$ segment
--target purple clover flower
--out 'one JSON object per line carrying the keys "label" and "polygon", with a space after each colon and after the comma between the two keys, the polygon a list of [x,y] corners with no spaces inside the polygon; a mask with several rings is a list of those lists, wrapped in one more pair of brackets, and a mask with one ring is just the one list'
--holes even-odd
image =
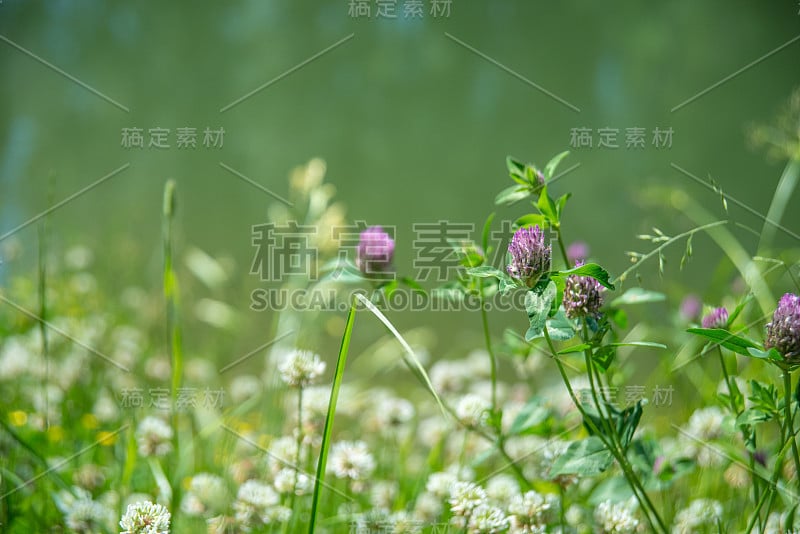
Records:
{"label": "purple clover flower", "polygon": [[[603,286],[595,279],[587,276],[571,275],[566,280],[563,298],[563,304],[567,317],[571,319],[582,317],[597,317],[603,304]],[[576,262],[576,267],[583,265],[582,261]]]}
{"label": "purple clover flower", "polygon": [[724,328],[727,326],[729,315],[727,309],[723,307],[717,307],[712,310],[702,318],[701,324],[703,328],[713,329],[716,328]]}
{"label": "purple clover flower", "polygon": [[800,297],[791,293],[786,293],[780,300],[777,308],[774,313],[772,321],[766,325],[766,339],[764,345],[767,350],[774,348],[780,353],[787,362],[794,364],[800,364]]}
{"label": "purple clover flower", "polygon": [[551,245],[545,243],[544,231],[537,225],[532,227],[521,227],[514,234],[508,248],[511,258],[507,270],[508,274],[525,282],[528,287],[533,287],[543,274],[549,271],[551,266]]}
{"label": "purple clover flower", "polygon": [[680,315],[683,320],[688,321],[695,319],[700,313],[702,309],[702,301],[694,294],[689,294],[685,296],[680,305]]}
{"label": "purple clover flower", "polygon": [[361,232],[356,255],[356,265],[364,275],[369,276],[387,271],[391,266],[393,260],[395,245],[394,240],[383,230],[381,226],[372,226]]}
{"label": "purple clover flower", "polygon": [[567,257],[571,265],[575,265],[579,261],[585,261],[588,259],[590,251],[589,246],[585,241],[575,241],[568,246],[566,252]]}

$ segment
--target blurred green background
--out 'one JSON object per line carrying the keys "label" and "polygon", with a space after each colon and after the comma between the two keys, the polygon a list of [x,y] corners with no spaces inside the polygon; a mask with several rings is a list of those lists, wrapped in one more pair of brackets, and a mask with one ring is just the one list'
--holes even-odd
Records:
{"label": "blurred green background", "polygon": [[[682,188],[721,219],[726,217],[718,196],[669,166],[672,162],[700,177],[712,176],[728,194],[765,213],[784,164],[767,158],[764,151],[748,148],[748,127],[771,122],[800,80],[800,42],[793,43],[673,113],[670,109],[800,34],[800,8],[796,1],[614,2],[452,1],[449,17],[432,18],[427,0],[423,19],[403,18],[403,0],[397,2],[397,19],[373,18],[351,18],[347,0],[321,2],[256,0],[224,3],[59,1],[33,2],[2,0],[0,8],[0,233],[6,232],[127,162],[131,167],[49,215],[51,242],[55,248],[84,243],[95,252],[94,275],[112,295],[133,284],[158,294],[161,282],[161,194],[166,178],[175,178],[179,188],[179,247],[191,245],[236,262],[236,290],[225,300],[254,321],[253,340],[264,340],[263,315],[247,311],[250,290],[260,284],[249,272],[252,253],[250,227],[266,221],[270,198],[221,168],[220,161],[281,195],[286,195],[288,170],[315,157],[323,157],[350,219],[397,227],[399,271],[411,272],[413,223],[447,220],[480,224],[493,208],[492,197],[508,183],[504,162],[507,154],[542,165],[554,154],[569,148],[571,128],[618,128],[620,148],[577,148],[561,167],[580,166],[553,186],[557,193],[574,192],[565,227],[566,239],[589,241],[594,256],[616,274],[629,264],[624,252],[652,248],[634,237],[655,225],[670,234],[688,229],[692,223],[675,211],[653,209],[639,202],[640,193],[658,184]],[[680,249],[669,255],[669,280],[703,294],[722,255],[709,238],[697,236],[694,261],[679,273]],[[3,279],[15,274],[31,276],[36,260],[36,223],[14,234],[20,250],[0,266]],[[174,135],[179,127],[226,129],[222,149],[177,150]],[[170,150],[122,148],[121,130],[129,128],[170,128]],[[396,318],[402,327],[424,323],[474,331],[478,321],[455,313]],[[352,33],[355,37],[225,112],[220,109]],[[454,41],[446,32],[579,108],[577,113]],[[15,48],[9,39],[130,109],[127,113]],[[647,129],[645,149],[624,149],[625,128]],[[654,127],[674,129],[672,148],[656,149],[650,140]],[[760,231],[762,220],[731,204],[729,217]],[[654,264],[642,269],[646,286],[663,289]],[[800,231],[798,211],[789,208],[782,224]],[[735,230],[752,254],[758,239],[743,229]],[[501,209],[498,218],[515,219],[524,208]],[[778,231],[778,246],[796,246],[795,240]]]}

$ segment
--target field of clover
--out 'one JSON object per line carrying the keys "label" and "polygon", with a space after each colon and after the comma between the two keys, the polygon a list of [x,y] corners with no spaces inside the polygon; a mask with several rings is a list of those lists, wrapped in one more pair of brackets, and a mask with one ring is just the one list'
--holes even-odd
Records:
{"label": "field of clover", "polygon": [[[800,285],[796,271],[797,251],[763,248],[751,255],[730,230],[737,225],[720,190],[723,218],[679,189],[646,190],[640,201],[691,223],[676,236],[652,229],[624,272],[610,273],[579,235],[567,235],[571,196],[557,181],[562,152],[541,167],[512,157],[498,164],[496,209],[512,210],[516,221],[501,249],[489,238],[498,226],[489,214],[479,239],[450,243],[460,266],[455,277],[438,287],[406,277],[395,258],[395,237],[377,224],[360,232],[352,262],[328,239],[318,241],[320,280],[286,281],[282,287],[337,300],[336,321],[322,321],[323,313],[284,309],[263,326],[274,341],[238,358],[233,355],[236,313],[225,301],[233,267],[182,242],[175,228],[181,193],[172,181],[165,184],[163,207],[163,287],[159,293],[131,287],[118,295],[102,294],[91,274],[93,255],[87,248],[50,249],[42,231],[38,273],[12,281],[0,296],[7,305],[0,312],[0,531],[13,533],[64,532],[182,533],[301,532],[634,533],[799,532],[800,458],[797,445],[800,353]],[[397,329],[388,302],[400,292],[474,309],[472,326],[484,342],[458,354],[431,356],[419,331]],[[320,160],[313,160],[290,174],[291,207],[271,206],[269,216],[275,223],[300,220],[328,229],[347,222]],[[649,287],[643,269],[666,278],[690,261],[697,242],[723,250],[724,280],[702,295],[667,295]],[[800,174],[800,142],[780,144],[788,161],[762,233],[774,233]],[[201,351],[187,354],[181,328],[189,312],[206,323]],[[695,392],[672,410],[662,409],[674,391],[657,385],[682,381]],[[371,341],[362,355],[350,350],[359,336]],[[618,390],[633,377],[650,388]]]}

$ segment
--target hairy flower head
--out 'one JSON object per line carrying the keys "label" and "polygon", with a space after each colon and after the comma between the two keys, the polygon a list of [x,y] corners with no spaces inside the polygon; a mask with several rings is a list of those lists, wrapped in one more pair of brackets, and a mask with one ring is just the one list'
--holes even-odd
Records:
{"label": "hairy flower head", "polygon": [[521,280],[526,283],[529,287],[533,287],[536,283],[551,267],[551,245],[545,243],[545,235],[540,226],[536,225],[532,227],[521,227],[514,234],[508,248],[510,256],[510,261],[506,271],[513,277]]}
{"label": "hairy flower head", "polygon": [[777,308],[774,313],[772,321],[766,325],[766,339],[764,345],[767,350],[774,348],[783,356],[784,360],[791,364],[800,364],[800,297],[791,293],[786,293],[780,300]]}

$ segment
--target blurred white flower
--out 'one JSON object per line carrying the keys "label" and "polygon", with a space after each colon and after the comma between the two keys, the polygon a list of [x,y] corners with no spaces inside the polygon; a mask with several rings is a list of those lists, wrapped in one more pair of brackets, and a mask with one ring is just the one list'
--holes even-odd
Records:
{"label": "blurred white flower", "polygon": [[640,522],[634,516],[629,506],[625,503],[613,503],[610,501],[604,501],[597,506],[594,513],[595,520],[600,529],[603,534],[629,534],[635,532]]}
{"label": "blurred white flower", "polygon": [[714,526],[722,519],[723,507],[717,500],[703,499],[695,499],[688,506],[677,513],[675,517],[672,529],[672,534],[692,534],[696,532],[705,525]]}
{"label": "blurred white flower", "polygon": [[162,420],[153,416],[146,416],[139,424],[136,431],[136,437],[139,455],[143,457],[147,457],[154,456],[159,457],[168,454],[172,449],[171,441],[173,436],[173,432],[170,426]]}
{"label": "blurred white flower", "polygon": [[226,509],[228,502],[228,490],[223,479],[219,476],[207,473],[199,473],[192,477],[188,490],[184,496],[184,500],[181,505],[181,510],[190,515],[203,515],[216,513]]}
{"label": "blurred white flower", "polygon": [[375,461],[368,449],[367,445],[362,441],[342,441],[334,444],[331,448],[329,468],[338,478],[347,478],[353,480],[363,480],[369,477],[375,469]]}
{"label": "blurred white flower", "polygon": [[518,496],[520,492],[520,486],[516,478],[512,476],[504,474],[500,474],[495,476],[486,483],[486,492],[492,503],[505,508],[509,503],[513,497]]}
{"label": "blurred white flower", "polygon": [[683,454],[696,459],[697,463],[702,467],[719,467],[725,462],[725,458],[711,442],[723,438],[727,433],[723,425],[725,417],[722,411],[717,406],[711,406],[693,411],[684,431],[680,436],[680,441],[683,446]]}
{"label": "blurred white flower", "polygon": [[325,370],[326,365],[320,358],[320,356],[309,351],[301,350],[296,350],[287,354],[285,358],[280,364],[278,369],[281,377],[284,382],[291,387],[304,388],[312,384]]}
{"label": "blurred white flower", "polygon": [[305,495],[310,493],[313,488],[313,482],[310,477],[302,473],[297,473],[296,470],[289,468],[283,468],[275,476],[274,481],[274,485],[277,491],[282,494],[288,494],[293,492],[297,495]]}
{"label": "blurred white flower", "polygon": [[269,508],[279,503],[279,495],[269,486],[259,481],[250,479],[243,483],[238,490],[236,499],[233,504],[236,519],[243,527],[248,528],[266,522],[264,520],[268,513]]}
{"label": "blurred white flower", "polygon": [[491,407],[490,403],[480,396],[473,394],[466,394],[459,400],[455,410],[457,418],[465,425],[469,427],[478,427],[485,423],[488,417],[488,411]]}
{"label": "blurred white flower", "polygon": [[230,382],[230,391],[231,399],[234,404],[238,404],[246,400],[259,394],[264,388],[263,384],[259,378],[253,375],[247,374],[237,376]]}
{"label": "blurred white flower", "polygon": [[370,492],[370,502],[373,507],[387,510],[391,510],[393,504],[397,496],[399,487],[397,482],[393,481],[377,481],[372,484]]}
{"label": "blurred white flower", "polygon": [[443,510],[442,499],[429,492],[425,491],[417,496],[414,507],[414,517],[424,524],[428,524],[437,521]]}
{"label": "blurred white flower", "polygon": [[94,258],[94,255],[91,249],[82,245],[71,246],[65,253],[64,258],[66,268],[73,270],[83,270],[88,268],[91,264]]}

